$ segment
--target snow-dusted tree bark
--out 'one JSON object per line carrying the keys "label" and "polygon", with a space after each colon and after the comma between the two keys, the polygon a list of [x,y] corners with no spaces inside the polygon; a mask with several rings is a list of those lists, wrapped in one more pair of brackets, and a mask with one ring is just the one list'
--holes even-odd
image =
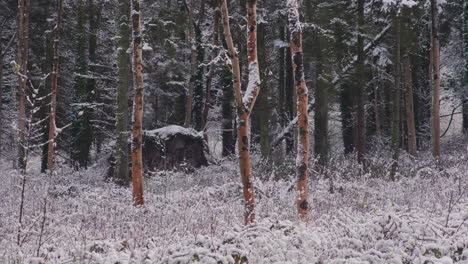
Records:
{"label": "snow-dusted tree bark", "polygon": [[467,136],[468,134],[468,0],[464,0],[463,23],[463,37],[464,43],[463,41],[464,49],[464,72],[463,93],[463,131]]}
{"label": "snow-dusted tree bark", "polygon": [[115,172],[114,177],[116,182],[121,185],[127,185],[130,183],[129,170],[129,160],[128,137],[128,119],[129,115],[128,98],[128,90],[132,87],[131,66],[131,60],[130,56],[127,52],[130,46],[131,40],[131,32],[129,14],[130,16],[130,2],[127,0],[119,0],[118,7],[118,15],[117,19],[118,23],[118,30],[119,34],[117,62],[118,68],[117,95],[116,102],[117,106],[116,121],[116,138],[115,161]]}
{"label": "snow-dusted tree bark", "polygon": [[60,33],[62,13],[62,8],[63,0],[58,0],[56,10],[57,10],[56,25],[54,31],[53,56],[53,67],[52,78],[51,97],[50,114],[49,118],[50,122],[49,126],[48,147],[47,165],[48,173],[52,175],[54,167],[54,163],[56,127],[56,119],[57,97],[57,85],[58,81],[59,61],[59,47]]}
{"label": "snow-dusted tree bark", "polygon": [[19,78],[19,122],[18,127],[19,137],[18,141],[19,145],[19,168],[24,170],[26,166],[25,157],[25,142],[26,116],[26,98],[28,67],[28,60],[29,38],[29,24],[30,4],[30,0],[19,0],[18,25],[18,55],[17,55],[19,70],[18,74]]}
{"label": "snow-dusted tree bark", "polygon": [[440,147],[440,54],[439,31],[439,25],[438,4],[438,0],[431,0],[432,29],[431,37],[432,39],[432,51],[431,49],[433,63],[432,61],[432,98],[431,119],[432,127],[431,125],[432,138],[433,156],[439,159],[441,150]]}
{"label": "snow-dusted tree bark", "polygon": [[238,116],[238,140],[239,164],[243,187],[245,203],[245,212],[244,221],[246,225],[255,222],[255,211],[254,188],[252,172],[250,160],[249,143],[249,130],[248,128],[249,118],[260,88],[260,81],[258,64],[257,59],[257,38],[256,9],[256,0],[247,0],[248,24],[247,22],[248,36],[248,41],[247,45],[248,49],[249,77],[248,88],[242,96],[241,85],[241,77],[239,59],[231,34],[229,20],[229,14],[226,0],[220,0],[221,4],[221,12],[225,39],[228,47],[228,52],[231,59],[234,81],[235,98]]}
{"label": "snow-dusted tree bark", "polygon": [[393,101],[392,134],[392,153],[393,151],[392,160],[392,164],[390,174],[390,179],[395,181],[395,176],[398,165],[399,152],[400,142],[400,94],[401,72],[401,63],[400,40],[401,36],[400,31],[400,10],[395,10],[394,25],[395,34],[394,73],[394,92]]}
{"label": "snow-dusted tree bark", "polygon": [[298,5],[297,0],[287,0],[289,27],[291,34],[290,42],[294,73],[294,85],[297,95],[297,107],[298,129],[298,145],[296,163],[297,191],[298,191],[297,202],[297,207],[300,218],[304,219],[308,213],[308,168],[309,146],[308,104],[308,90],[305,82],[302,45],[302,26],[299,19]]}
{"label": "snow-dusted tree bark", "polygon": [[134,91],[132,135],[132,167],[133,189],[133,197],[135,205],[144,205],[143,190],[143,173],[142,150],[142,140],[143,118],[143,101],[144,89],[143,76],[142,53],[142,45],[141,20],[140,0],[132,0],[132,9],[131,13],[132,25],[133,51],[133,71]]}
{"label": "snow-dusted tree bark", "polygon": [[414,108],[413,89],[412,74],[411,63],[409,55],[405,55],[404,60],[404,64],[405,72],[404,76],[405,82],[405,93],[406,109],[408,142],[408,152],[413,156],[417,156],[416,134],[415,123]]}

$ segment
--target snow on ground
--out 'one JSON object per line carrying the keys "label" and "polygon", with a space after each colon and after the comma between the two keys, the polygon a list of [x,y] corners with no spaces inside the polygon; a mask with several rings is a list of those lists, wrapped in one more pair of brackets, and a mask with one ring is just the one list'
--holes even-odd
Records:
{"label": "snow on ground", "polygon": [[[464,151],[444,157],[439,170],[427,155],[415,161],[403,155],[400,168],[401,178],[395,183],[374,176],[384,177],[389,165],[376,156],[369,167],[371,173],[359,176],[360,168],[350,159],[333,159],[329,170],[314,173],[310,188],[312,199],[310,216],[304,223],[297,219],[294,203],[293,161],[288,160],[285,165],[278,166],[254,159],[257,194],[257,224],[246,227],[242,225],[243,205],[236,161],[226,160],[190,174],[167,172],[157,173],[145,182],[146,207],[136,208],[131,203],[131,190],[103,182],[105,171],[101,165],[79,172],[61,168],[53,178],[36,173],[38,163],[33,164],[27,179],[24,217],[18,246],[18,217],[20,197],[20,178],[1,162],[0,201],[0,263],[196,263],[411,263],[468,263],[468,157]],[[332,181],[335,192],[329,192]]]}

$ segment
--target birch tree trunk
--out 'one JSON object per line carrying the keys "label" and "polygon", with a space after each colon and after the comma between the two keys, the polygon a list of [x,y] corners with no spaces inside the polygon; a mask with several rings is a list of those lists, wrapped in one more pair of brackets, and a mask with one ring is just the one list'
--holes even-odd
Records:
{"label": "birch tree trunk", "polygon": [[19,123],[18,127],[19,133],[19,169],[24,170],[26,166],[25,153],[25,140],[26,118],[26,107],[25,103],[26,99],[26,95],[28,68],[29,28],[30,0],[19,0],[19,8],[18,39],[19,37],[18,46],[18,54],[19,76]]}
{"label": "birch tree trunk", "polygon": [[400,44],[400,36],[401,38],[400,29],[400,11],[396,9],[395,14],[394,22],[395,38],[395,55],[394,66],[394,87],[392,128],[392,149],[393,153],[392,160],[392,164],[390,174],[390,178],[393,182],[395,180],[395,176],[398,165],[399,152],[400,138],[400,89],[401,77]]}
{"label": "birch tree trunk", "polygon": [[52,79],[51,96],[50,121],[49,129],[48,146],[47,167],[49,175],[52,175],[54,167],[55,157],[54,155],[55,151],[55,140],[56,132],[55,134],[56,123],[55,119],[56,117],[57,95],[58,72],[59,70],[59,46],[61,22],[63,0],[58,0],[56,9],[57,11],[56,25],[54,34],[53,53],[53,66]]}
{"label": "birch tree trunk", "polygon": [[299,19],[298,5],[297,0],[288,0],[288,17],[291,36],[290,43],[294,74],[294,85],[297,95],[298,138],[298,143],[296,163],[297,191],[298,191],[297,200],[297,208],[300,218],[303,219],[307,216],[309,207],[308,204],[308,167],[309,145],[308,105],[308,90],[305,82],[304,73],[302,42],[302,26]]}
{"label": "birch tree trunk", "polygon": [[406,105],[407,124],[408,134],[408,150],[411,156],[417,156],[416,134],[415,123],[414,106],[413,91],[412,74],[411,63],[409,55],[405,55],[404,59],[405,77],[405,91],[406,99],[405,97]]}
{"label": "birch tree trunk", "polygon": [[132,9],[131,13],[132,25],[133,47],[133,69],[134,91],[133,113],[132,150],[132,166],[133,188],[133,195],[134,203],[136,206],[144,204],[143,191],[143,174],[142,151],[142,140],[143,118],[143,101],[144,89],[143,76],[142,53],[141,15],[140,4],[140,0],[132,0]]}
{"label": "birch tree trunk", "polygon": [[256,34],[257,30],[256,19],[256,0],[247,0],[248,22],[247,26],[248,32],[248,41],[247,45],[248,51],[249,75],[249,81],[247,89],[244,96],[242,96],[241,85],[241,76],[238,55],[233,42],[229,22],[229,14],[226,0],[220,0],[221,4],[221,12],[224,31],[224,35],[228,48],[228,53],[231,58],[234,81],[235,96],[239,121],[238,126],[238,140],[239,164],[245,202],[245,207],[244,220],[245,224],[252,224],[255,220],[255,212],[254,187],[250,160],[249,143],[249,131],[248,127],[250,114],[259,92],[260,86],[259,72],[257,58]]}
{"label": "birch tree trunk", "polygon": [[128,118],[129,116],[128,97],[127,93],[132,86],[131,75],[131,60],[130,56],[127,52],[130,46],[131,40],[131,29],[129,23],[130,22],[129,18],[131,6],[128,0],[119,0],[118,23],[119,36],[120,36],[118,44],[118,59],[117,57],[118,69],[117,96],[116,131],[117,140],[116,141],[116,168],[114,177],[116,182],[121,185],[129,185],[130,181],[129,172],[129,160],[128,137],[127,133],[128,129]]}
{"label": "birch tree trunk", "polygon": [[433,62],[432,64],[433,68],[432,75],[433,82],[432,83],[433,87],[432,91],[432,104],[431,119],[432,127],[431,125],[433,152],[433,156],[440,159],[440,151],[441,153],[440,144],[440,55],[439,32],[438,0],[431,0],[432,27],[432,51]]}

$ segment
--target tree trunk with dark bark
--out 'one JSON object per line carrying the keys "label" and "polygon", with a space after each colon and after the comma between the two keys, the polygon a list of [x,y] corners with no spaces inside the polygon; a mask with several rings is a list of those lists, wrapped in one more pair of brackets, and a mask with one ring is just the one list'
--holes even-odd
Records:
{"label": "tree trunk with dark bark", "polygon": [[129,88],[132,88],[131,63],[131,58],[127,51],[129,49],[131,42],[131,28],[129,24],[130,22],[130,2],[126,0],[119,0],[118,19],[118,26],[119,36],[117,61],[118,67],[117,95],[116,102],[117,106],[116,121],[116,136],[115,163],[115,171],[112,176],[117,184],[126,186],[130,184],[129,167],[128,129],[129,118],[128,95]]}
{"label": "tree trunk with dark bark", "polygon": [[[205,131],[207,127],[208,117],[209,110],[211,106],[211,94],[213,79],[215,71],[215,65],[214,62],[211,66],[210,64],[209,72],[207,78],[206,85],[206,89],[205,100],[203,108],[202,120],[201,127],[203,131]],[[214,59],[217,55],[216,49],[215,47],[219,46],[218,32],[219,26],[219,14],[220,13],[216,12],[215,13],[213,21],[213,44],[212,59]]]}
{"label": "tree trunk with dark bark", "polygon": [[415,123],[414,108],[413,89],[412,74],[411,63],[409,55],[404,56],[405,80],[405,93],[406,109],[408,137],[408,152],[413,156],[417,156],[416,134]]}
{"label": "tree trunk with dark bark", "polygon": [[438,0],[431,0],[432,29],[432,57],[433,61],[432,66],[433,66],[432,75],[432,88],[432,109],[431,113],[432,129],[431,128],[432,136],[433,156],[438,159],[440,158],[440,154],[441,150],[440,145],[440,55],[439,32],[439,25],[438,4]]}
{"label": "tree trunk with dark bark", "polygon": [[19,0],[18,29],[18,46],[19,86],[19,126],[18,124],[19,137],[18,141],[19,147],[19,151],[18,155],[19,161],[19,168],[24,171],[26,167],[25,146],[26,112],[26,100],[28,68],[28,60],[29,38],[29,24],[30,4],[30,0]]}
{"label": "tree trunk with dark bark", "polygon": [[191,53],[191,71],[189,83],[188,92],[186,99],[186,108],[184,126],[187,128],[191,126],[192,118],[192,112],[193,98],[196,74],[197,67],[196,63],[197,57],[197,52],[195,44],[195,29],[193,28],[194,24],[194,17],[193,13],[194,5],[194,0],[191,0],[190,8],[184,1],[184,3],[188,12],[189,32],[189,38]]}
{"label": "tree trunk with dark bark", "polygon": [[364,69],[365,58],[364,41],[363,37],[364,33],[364,0],[358,0],[358,34],[357,47],[358,51],[357,58],[357,69],[356,67],[357,75],[357,79],[355,96],[356,114],[357,118],[356,127],[356,141],[357,159],[359,163],[364,163],[365,147],[365,122],[364,95],[365,85],[364,80],[365,76]]}
{"label": "tree trunk with dark bark", "polygon": [[390,174],[390,179],[394,181],[397,168],[398,168],[398,163],[400,143],[400,93],[401,71],[400,48],[400,36],[401,38],[400,29],[400,15],[399,10],[395,10],[394,25],[395,34],[394,73],[394,88],[393,107],[392,130],[392,164]]}
{"label": "tree trunk with dark bark", "polygon": [[62,12],[62,8],[63,0],[58,0],[56,9],[57,11],[56,25],[54,34],[53,53],[53,70],[52,75],[51,98],[51,104],[49,120],[50,122],[49,126],[48,149],[47,164],[47,168],[49,175],[53,174],[55,159],[55,148],[56,126],[56,119],[57,97],[58,72],[59,70],[59,45],[61,24]]}
{"label": "tree trunk with dark bark", "polygon": [[[3,106],[2,102],[3,96],[3,66],[4,56],[3,54],[4,53],[0,54],[0,158],[2,155],[2,147],[3,123],[3,117],[2,112]],[[2,52],[1,49],[0,52]]]}
{"label": "tree trunk with dark bark", "polygon": [[468,136],[468,0],[464,0],[463,23],[463,35],[464,43],[463,41],[464,49],[464,72],[463,93],[463,127],[463,131],[466,136]]}

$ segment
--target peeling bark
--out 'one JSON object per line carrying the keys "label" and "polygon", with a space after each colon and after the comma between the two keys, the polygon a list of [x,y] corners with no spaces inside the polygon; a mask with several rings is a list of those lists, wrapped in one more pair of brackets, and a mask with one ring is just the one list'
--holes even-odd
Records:
{"label": "peeling bark", "polygon": [[308,173],[309,141],[308,107],[308,90],[305,82],[304,73],[302,42],[302,26],[299,20],[298,4],[296,0],[288,1],[288,14],[289,26],[291,34],[290,44],[294,75],[294,85],[297,95],[297,107],[298,129],[298,142],[296,164],[297,190],[297,208],[300,218],[303,219],[308,215]]}
{"label": "peeling bark", "polygon": [[234,45],[230,29],[229,18],[229,14],[226,0],[220,0],[221,6],[221,11],[224,35],[228,48],[228,52],[231,59],[231,66],[233,71],[235,95],[238,118],[238,140],[239,162],[240,172],[242,181],[245,204],[244,220],[245,224],[252,224],[255,220],[255,211],[254,188],[252,172],[250,160],[249,143],[248,141],[249,135],[248,123],[251,111],[259,92],[259,72],[257,60],[257,35],[256,12],[256,0],[247,0],[248,22],[247,26],[248,34],[248,41],[247,45],[248,49],[249,77],[249,85],[243,98],[241,86],[241,75],[238,55]]}
{"label": "peeling bark", "polygon": [[140,0],[132,0],[132,11],[131,15],[132,23],[133,49],[133,63],[134,95],[132,141],[132,166],[133,188],[133,195],[134,203],[136,206],[144,204],[143,191],[143,175],[142,152],[142,139],[143,117],[143,102],[144,88],[143,77],[142,54],[142,43],[140,5]]}

